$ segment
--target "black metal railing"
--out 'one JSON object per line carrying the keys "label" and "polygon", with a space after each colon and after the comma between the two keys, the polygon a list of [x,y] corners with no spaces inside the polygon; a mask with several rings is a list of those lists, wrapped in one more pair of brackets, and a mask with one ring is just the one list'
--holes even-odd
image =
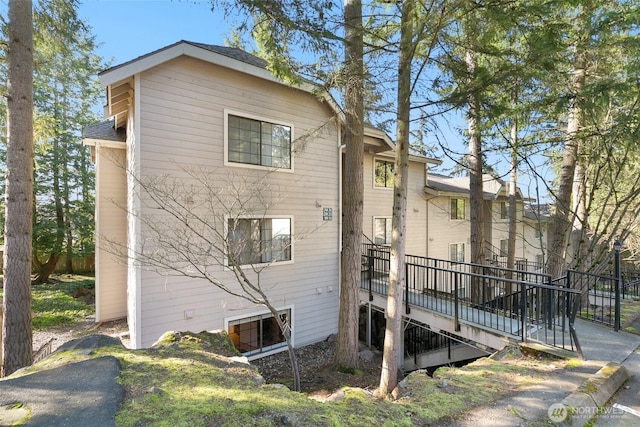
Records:
{"label": "black metal railing", "polygon": [[[460,322],[466,322],[494,330],[522,341],[530,339],[543,340],[548,344],[573,350],[580,347],[572,325],[576,315],[575,300],[579,298],[580,292],[565,286],[554,285],[549,275],[530,271],[512,270],[497,266],[472,264],[432,258],[407,255],[405,261],[404,301],[406,313],[410,315],[411,307],[417,307],[453,317],[455,331],[460,330]],[[387,296],[390,255],[388,248],[364,243],[363,248],[363,264],[367,265],[362,283],[363,288],[368,290],[371,301],[374,293]]]}

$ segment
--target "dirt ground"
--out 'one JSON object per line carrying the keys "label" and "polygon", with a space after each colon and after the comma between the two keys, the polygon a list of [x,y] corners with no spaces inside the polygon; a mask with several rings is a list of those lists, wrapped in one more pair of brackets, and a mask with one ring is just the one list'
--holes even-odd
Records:
{"label": "dirt ground", "polygon": [[[359,372],[353,374],[340,372],[335,368],[334,361],[335,342],[325,341],[294,350],[298,361],[301,380],[301,391],[320,400],[324,399],[345,386],[356,387],[372,391],[376,388],[380,380],[381,366],[381,355],[375,352],[372,362],[360,358]],[[290,387],[293,382],[293,377],[288,352],[284,352],[258,359],[252,362],[258,369],[268,383],[281,383]]]}

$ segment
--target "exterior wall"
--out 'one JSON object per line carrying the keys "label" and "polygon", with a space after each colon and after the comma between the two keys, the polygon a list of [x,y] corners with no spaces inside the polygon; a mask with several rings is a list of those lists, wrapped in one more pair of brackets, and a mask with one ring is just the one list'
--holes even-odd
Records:
{"label": "exterior wall", "polygon": [[125,161],[125,150],[112,148],[96,147],[96,261],[95,285],[96,291],[96,322],[126,317],[127,313],[127,268],[123,260],[112,254],[117,247],[109,241],[126,248],[127,236],[126,192]]}
{"label": "exterior wall", "polygon": [[[492,250],[492,254],[503,260],[507,259],[500,256],[501,240],[507,240],[509,236],[509,218],[501,218],[501,202],[506,200],[506,198],[499,198],[488,202],[491,207],[491,214],[489,218],[491,221],[490,226],[492,231],[490,243]],[[522,201],[517,201],[516,208],[516,249],[515,254],[516,258],[525,258],[531,261],[535,261],[535,256],[532,258],[527,256],[527,239],[524,233],[526,225],[523,222],[523,206]],[[492,255],[488,253],[487,256]]]}
{"label": "exterior wall", "polygon": [[[429,220],[428,239],[428,256],[433,258],[450,259],[449,245],[456,243],[465,243],[465,262],[470,262],[470,240],[469,201],[467,197],[465,200],[465,219],[459,220],[452,220],[450,211],[451,207],[450,203],[451,197],[445,196],[432,197],[428,201],[428,216]],[[458,198],[465,198],[462,195]]]}
{"label": "exterior wall", "polygon": [[[260,273],[260,282],[276,308],[292,308],[294,345],[301,346],[322,340],[337,330],[339,259],[339,140],[337,127],[331,122],[332,112],[327,106],[311,95],[190,58],[180,57],[140,74],[140,126],[139,130],[140,168],[143,179],[170,173],[174,176],[183,176],[186,189],[191,181],[178,170],[184,166],[203,167],[211,173],[209,182],[215,187],[228,188],[230,184],[264,178],[279,201],[266,211],[256,204],[256,215],[293,216],[293,262],[273,264]],[[143,270],[140,288],[141,311],[140,315],[141,347],[148,347],[166,330],[210,330],[223,328],[229,319],[265,312],[264,308],[225,293],[208,282]],[[294,142],[293,171],[271,171],[224,165],[224,136],[225,110],[262,118],[269,121],[292,125],[294,140],[320,128],[315,136],[296,146]],[[207,266],[207,271],[230,287],[238,289],[236,280],[218,257],[217,264]],[[225,224],[224,207],[215,205],[202,213],[220,224]],[[157,211],[148,207],[143,198],[142,215],[157,215]],[[323,208],[333,209],[333,220],[323,220]],[[196,194],[194,203],[197,207],[203,200]],[[248,271],[251,280],[257,280],[257,274]],[[143,221],[141,236],[147,231]],[[248,197],[255,201],[255,195]]]}
{"label": "exterior wall", "polygon": [[525,219],[522,224],[523,248],[523,258],[525,258],[529,261],[536,262],[536,255],[546,254],[546,250],[547,234],[543,223],[542,226],[541,235],[536,236],[536,230],[538,227],[537,221],[529,219]]}
{"label": "exterior wall", "polygon": [[[426,175],[426,164],[415,162],[409,162],[409,171],[408,195],[407,204],[407,230],[406,253],[412,255],[427,256],[427,208],[424,190]],[[393,188],[375,187],[374,182],[374,164],[375,160],[395,161],[393,157],[365,153],[363,166],[364,176],[363,232],[369,239],[374,240],[374,218],[381,217],[391,218],[393,205]]]}

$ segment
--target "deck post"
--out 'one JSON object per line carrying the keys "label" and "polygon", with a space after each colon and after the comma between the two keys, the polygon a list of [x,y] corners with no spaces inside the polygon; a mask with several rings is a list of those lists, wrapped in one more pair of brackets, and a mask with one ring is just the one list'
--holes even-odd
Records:
{"label": "deck post", "polygon": [[409,305],[409,299],[410,295],[409,286],[409,282],[408,278],[409,272],[409,267],[407,263],[405,263],[405,273],[404,277],[405,285],[405,312],[408,316],[411,312],[411,309]]}
{"label": "deck post", "polygon": [[372,251],[370,248],[368,251],[368,272],[369,302],[373,301],[372,284],[374,271],[373,270],[373,260]]}
{"label": "deck post", "polygon": [[526,284],[523,280],[521,283],[521,299],[520,303],[521,305],[520,309],[521,323],[521,339],[523,343],[527,341],[526,336],[526,330],[527,324],[526,320],[527,316],[526,308],[527,304],[526,299]]}
{"label": "deck post", "polygon": [[460,331],[461,329],[459,321],[459,312],[458,291],[459,273],[455,271],[454,276],[454,327],[455,331]]}
{"label": "deck post", "polygon": [[620,329],[621,325],[621,297],[620,293],[621,283],[620,253],[622,243],[618,240],[616,240],[614,244],[614,257],[615,279],[615,310],[614,329],[617,333]]}

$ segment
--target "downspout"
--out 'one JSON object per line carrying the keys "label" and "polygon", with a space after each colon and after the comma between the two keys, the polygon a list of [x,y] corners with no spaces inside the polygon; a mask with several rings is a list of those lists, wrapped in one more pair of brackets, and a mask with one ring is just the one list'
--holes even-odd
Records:
{"label": "downspout", "polygon": [[342,143],[342,131],[340,125],[338,127],[338,178],[338,204],[339,208],[338,215],[338,278],[337,282],[338,296],[340,299],[341,285],[341,267],[342,237],[342,233],[343,219],[342,212],[343,208],[342,204],[343,198],[342,190],[343,186],[343,151],[347,145]]}
{"label": "downspout", "polygon": [[133,120],[133,141],[128,141],[129,146],[127,150],[129,157],[127,162],[129,185],[129,212],[128,239],[129,243],[128,266],[128,319],[132,348],[137,349],[142,348],[142,297],[141,272],[137,264],[137,257],[140,252],[141,224],[140,225],[141,204],[139,186],[135,180],[140,179],[141,166],[140,151],[140,74],[133,75],[134,83]]}

